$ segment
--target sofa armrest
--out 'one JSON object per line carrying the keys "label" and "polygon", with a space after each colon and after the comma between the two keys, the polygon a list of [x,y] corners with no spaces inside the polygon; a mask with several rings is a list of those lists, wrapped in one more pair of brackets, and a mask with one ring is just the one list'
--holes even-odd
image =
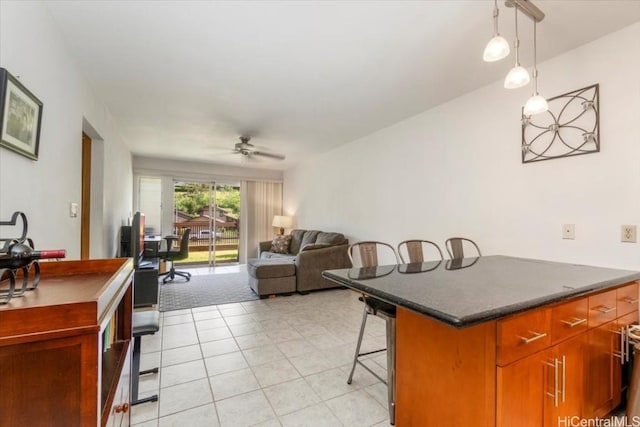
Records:
{"label": "sofa armrest", "polygon": [[347,254],[348,247],[347,243],[342,245],[333,245],[326,247],[302,250],[297,256],[295,261],[297,274],[297,291],[305,291],[340,286],[335,283],[323,278],[321,275],[322,271],[333,269],[350,268],[351,264]]}
{"label": "sofa armrest", "polygon": [[264,252],[269,252],[269,251],[271,247],[272,241],[261,241],[263,242],[259,242],[258,253],[258,258],[260,258],[263,251]]}
{"label": "sofa armrest", "polygon": [[303,251],[308,251],[326,248],[333,246],[327,243],[319,243],[321,244],[311,243],[313,244],[308,244],[304,246],[300,249],[300,253],[305,252]]}

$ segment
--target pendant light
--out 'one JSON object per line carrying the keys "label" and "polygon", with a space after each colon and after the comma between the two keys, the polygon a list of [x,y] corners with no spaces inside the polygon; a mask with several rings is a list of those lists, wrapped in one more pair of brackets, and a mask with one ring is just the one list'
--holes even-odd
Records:
{"label": "pendant light", "polygon": [[538,83],[537,56],[537,33],[536,28],[537,24],[534,19],[534,64],[533,68],[534,88],[534,92],[532,96],[528,99],[524,107],[523,114],[529,116],[534,114],[538,114],[548,110],[548,104],[545,98],[539,95],[537,83]]}
{"label": "pendant light", "polygon": [[530,77],[528,71],[520,65],[518,53],[519,49],[518,26],[518,3],[514,3],[515,9],[515,29],[516,35],[514,47],[515,47],[515,66],[510,70],[505,79],[504,83],[504,87],[508,89],[513,89],[522,87],[526,85],[530,82]]}
{"label": "pendant light", "polygon": [[483,60],[486,62],[494,62],[502,59],[509,55],[510,51],[509,45],[505,38],[499,35],[498,24],[499,10],[497,4],[497,0],[494,0],[493,20],[494,24],[494,36],[486,45],[483,55]]}

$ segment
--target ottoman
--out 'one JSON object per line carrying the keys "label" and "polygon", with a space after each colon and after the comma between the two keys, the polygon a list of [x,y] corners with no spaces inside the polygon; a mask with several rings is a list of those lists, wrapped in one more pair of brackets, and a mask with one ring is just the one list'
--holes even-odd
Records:
{"label": "ottoman", "polygon": [[247,268],[249,276],[249,285],[254,292],[261,297],[276,294],[290,294],[296,291],[296,287],[295,264],[293,260],[277,259],[249,259],[247,262]]}

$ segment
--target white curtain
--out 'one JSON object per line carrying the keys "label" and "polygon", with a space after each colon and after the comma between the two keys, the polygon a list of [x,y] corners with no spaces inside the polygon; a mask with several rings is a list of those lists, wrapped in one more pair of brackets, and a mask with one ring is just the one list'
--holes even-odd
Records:
{"label": "white curtain", "polygon": [[254,181],[242,181],[240,186],[241,202],[239,263],[246,263],[247,259],[257,257],[258,245],[260,241],[272,240],[275,234],[272,224],[274,215],[282,215],[283,187],[281,183]]}

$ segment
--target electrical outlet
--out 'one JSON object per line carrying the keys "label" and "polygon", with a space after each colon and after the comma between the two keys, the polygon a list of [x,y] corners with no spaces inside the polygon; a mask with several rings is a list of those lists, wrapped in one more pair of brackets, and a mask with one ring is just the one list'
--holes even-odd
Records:
{"label": "electrical outlet", "polygon": [[575,239],[575,224],[564,224],[562,227],[562,238],[565,239]]}
{"label": "electrical outlet", "polygon": [[635,225],[622,225],[621,228],[621,242],[637,243],[637,226]]}

